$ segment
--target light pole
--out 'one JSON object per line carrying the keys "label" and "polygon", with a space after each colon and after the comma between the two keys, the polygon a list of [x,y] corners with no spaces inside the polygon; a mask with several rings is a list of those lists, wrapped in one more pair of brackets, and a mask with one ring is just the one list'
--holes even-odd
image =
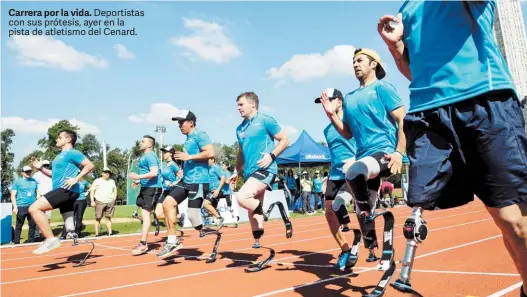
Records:
{"label": "light pole", "polygon": [[160,152],[160,165],[162,168],[163,160],[162,156],[163,154],[161,150],[163,147],[163,135],[166,131],[166,126],[162,125],[156,125],[156,129],[155,132],[158,132],[160,136],[159,139],[160,149],[159,154]]}

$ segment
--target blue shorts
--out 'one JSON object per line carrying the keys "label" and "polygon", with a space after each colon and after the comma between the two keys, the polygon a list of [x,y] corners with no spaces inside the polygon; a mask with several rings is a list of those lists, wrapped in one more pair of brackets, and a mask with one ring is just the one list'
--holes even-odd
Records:
{"label": "blue shorts", "polygon": [[527,201],[527,140],[525,128],[525,122],[519,102],[512,92],[503,90],[478,96],[472,99],[427,111],[408,114],[404,121],[404,129],[407,140],[407,153],[410,161],[408,199],[408,207],[420,206],[427,210],[451,208],[461,206],[473,201],[475,194],[486,206],[499,208]]}

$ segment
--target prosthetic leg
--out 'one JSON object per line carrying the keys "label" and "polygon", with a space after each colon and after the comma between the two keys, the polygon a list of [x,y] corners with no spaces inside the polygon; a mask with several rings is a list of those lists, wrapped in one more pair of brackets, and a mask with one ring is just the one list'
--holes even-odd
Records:
{"label": "prosthetic leg", "polygon": [[[73,212],[68,212],[63,214],[62,215],[64,220],[64,224],[66,229],[68,233],[67,232],[66,238],[70,237],[73,241],[72,247],[73,246],[77,246],[80,244],[78,240],[78,236],[74,230],[75,230],[75,221],[73,218]],[[91,244],[92,246],[89,252],[87,252],[85,256],[80,262],[73,265],[73,267],[79,267],[85,264],[86,261],[93,251],[95,247],[94,243],[89,241],[84,241],[83,243],[87,244]]]}
{"label": "prosthetic leg", "polygon": [[384,271],[384,273],[381,278],[374,290],[370,293],[362,296],[365,297],[378,297],[383,296],[387,285],[396,269],[396,265],[394,259],[393,237],[394,221],[394,216],[390,211],[386,211],[381,213],[375,214],[372,216],[368,216],[364,218],[366,222],[369,220],[375,220],[378,216],[383,216],[385,222],[384,226],[383,239],[383,243],[382,256],[377,268]]}
{"label": "prosthetic leg", "polygon": [[386,211],[379,213],[375,213],[378,193],[378,188],[380,185],[380,179],[376,180],[381,172],[379,163],[375,158],[367,157],[362,161],[360,160],[352,165],[346,174],[346,179],[350,189],[354,195],[356,200],[356,211],[359,216],[359,220],[362,220],[361,229],[364,238],[367,233],[371,233],[368,228],[373,225],[375,219],[380,216],[383,216],[384,220],[383,242],[382,255],[377,268],[384,271],[384,273],[373,291],[370,293],[363,295],[363,297],[379,297],[383,295],[396,268],[394,257],[393,239],[394,217],[390,211]]}
{"label": "prosthetic leg", "polygon": [[206,263],[212,263],[216,261],[218,247],[221,239],[221,234],[220,232],[216,230],[216,231],[205,232],[203,237],[210,235],[215,235],[217,236],[214,244],[213,249],[210,255],[206,260]]}
{"label": "prosthetic leg", "polygon": [[[91,244],[92,246],[89,252],[87,252],[85,257],[78,263],[73,265],[73,267],[79,267],[85,264],[86,261],[93,251],[95,247],[94,243],[89,241],[84,241],[83,243],[87,244]],[[72,246],[77,246],[80,244],[78,240],[78,235],[74,232],[69,232],[68,235],[71,239],[72,237],[73,242]]]}
{"label": "prosthetic leg", "polygon": [[410,281],[410,277],[416,250],[418,244],[423,242],[427,238],[428,230],[426,223],[422,218],[422,209],[416,206],[413,210],[411,215],[407,219],[403,228],[403,233],[407,241],[405,252],[402,262],[402,266],[399,278],[391,285],[396,289],[402,292],[412,292],[413,290]]}
{"label": "prosthetic leg", "polygon": [[[282,203],[278,201],[270,205],[266,213],[263,214],[264,222],[268,221],[272,211],[275,206],[278,206],[280,213],[285,225],[286,229],[286,238],[291,238],[293,234],[293,228],[288,216]],[[246,272],[257,272],[263,269],[268,267],[268,263],[270,263],[275,256],[275,251],[271,248],[265,248],[270,251],[270,255],[265,259],[263,261],[257,262],[245,269]],[[257,231],[253,231],[253,235],[255,239],[259,239],[264,234],[264,230],[262,229]],[[261,246],[252,246],[255,248],[261,248]],[[261,203],[259,207],[261,210]]]}

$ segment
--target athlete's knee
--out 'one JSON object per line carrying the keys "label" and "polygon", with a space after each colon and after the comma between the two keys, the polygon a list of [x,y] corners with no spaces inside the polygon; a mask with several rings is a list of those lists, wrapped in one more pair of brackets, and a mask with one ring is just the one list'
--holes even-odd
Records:
{"label": "athlete's knee", "polygon": [[[513,242],[522,242],[527,249],[527,215],[525,215],[527,212],[527,203],[522,204],[514,205],[503,208],[499,210],[498,222],[496,222],[506,237],[507,236]],[[522,210],[521,208],[525,208]]]}
{"label": "athlete's knee", "polygon": [[340,224],[349,224],[350,222],[349,214],[347,209],[346,206],[351,200],[351,196],[349,193],[345,192],[340,192],[337,196],[333,202],[331,206],[332,211],[335,213],[338,220]]}
{"label": "athlete's knee", "polygon": [[155,210],[155,214],[157,218],[162,219],[164,218],[164,209],[162,205],[158,205]]}
{"label": "athlete's knee", "polygon": [[174,198],[170,196],[166,196],[162,203],[162,205],[163,209],[167,209],[176,207],[177,203]]}

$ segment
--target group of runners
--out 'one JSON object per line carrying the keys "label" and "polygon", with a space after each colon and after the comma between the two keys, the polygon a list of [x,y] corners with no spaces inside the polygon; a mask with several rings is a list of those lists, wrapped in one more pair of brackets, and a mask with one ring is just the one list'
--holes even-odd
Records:
{"label": "group of runners", "polygon": [[[375,218],[381,215],[385,218],[384,236],[393,236],[393,218],[389,212],[377,213],[375,208],[381,178],[401,173],[403,155],[407,155],[410,161],[407,205],[414,208],[406,222],[404,232],[407,242],[402,268],[396,287],[401,290],[411,290],[410,275],[416,245],[426,240],[426,224],[422,219],[422,211],[458,207],[473,201],[475,195],[482,201],[502,233],[505,245],[525,284],[527,280],[527,138],[519,100],[511,74],[493,35],[496,1],[405,1],[397,15],[386,15],[380,18],[377,27],[400,72],[410,81],[410,108],[407,112],[395,87],[385,79],[386,73],[380,56],[372,49],[360,48],[353,53],[353,65],[359,87],[345,95],[333,88],[326,89],[315,99],[330,121],[324,132],[332,159],[325,196],[325,215],[330,230],[341,251],[334,268],[343,270],[356,264],[360,239],[370,253],[366,261],[378,261]],[[210,200],[220,196],[219,187],[209,187],[209,161],[215,154],[209,135],[196,128],[197,119],[194,113],[184,110],[173,118],[186,138],[182,152],[165,149],[165,159],[183,163],[182,180],[176,184],[162,184],[159,171],[159,161],[152,150],[156,140],[144,136],[140,146],[145,153],[139,161],[139,173],[130,173],[129,178],[142,186],[137,201],[145,219],[153,211],[166,222],[168,237],[158,256],[165,257],[182,247],[175,225],[183,219],[178,214],[178,206],[187,198],[188,204],[186,215],[193,228],[201,232],[203,228],[200,209],[205,208],[222,222]],[[239,113],[243,120],[235,131],[239,144],[236,171],[243,174],[244,183],[235,195],[239,206],[247,211],[255,248],[261,247],[260,241],[269,212],[263,210],[265,191],[270,190],[277,174],[276,158],[287,148],[289,141],[286,133],[274,118],[259,112],[259,98],[254,92],[244,92],[236,98]],[[73,204],[79,194],[78,181],[95,167],[82,153],[75,149],[76,135],[73,131],[61,131],[55,144],[63,151],[54,159],[52,173],[33,158],[32,165],[53,179],[53,190],[31,205],[29,211],[46,240],[34,250],[35,254],[46,253],[60,246],[60,242],[52,233],[44,211],[59,208],[67,229],[73,232]],[[350,246],[341,226],[351,223],[346,207],[347,203],[354,203],[360,231],[354,229],[355,238]],[[384,270],[394,269],[390,247],[384,239],[380,267]],[[143,254],[148,250],[147,239],[150,219],[143,221],[143,235],[133,254]],[[380,282],[371,296],[380,296],[384,291],[386,282]],[[284,217],[288,238],[292,235],[291,223]],[[520,296],[526,297],[527,291],[522,285]]]}

